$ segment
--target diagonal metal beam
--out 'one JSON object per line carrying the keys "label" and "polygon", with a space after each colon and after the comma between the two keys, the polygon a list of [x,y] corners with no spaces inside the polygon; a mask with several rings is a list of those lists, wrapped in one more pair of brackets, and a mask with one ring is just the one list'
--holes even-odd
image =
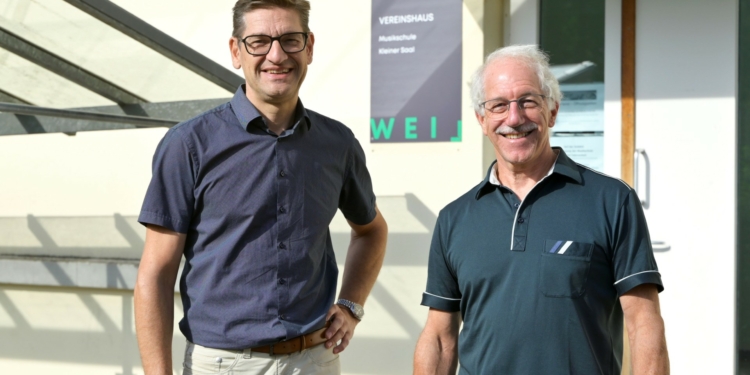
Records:
{"label": "diagonal metal beam", "polygon": [[[65,109],[75,111],[86,112],[85,119],[79,119],[79,115],[64,117],[54,116],[17,114],[12,112],[0,113],[0,137],[7,135],[21,135],[47,133],[60,133],[71,134],[79,132],[98,131],[139,128],[144,126],[135,125],[128,121],[118,123],[109,121],[107,119],[97,120],[90,119],[90,114],[106,114],[124,116],[138,116],[152,119],[167,119],[175,122],[187,120],[227,102],[230,98],[221,98],[158,103],[148,103],[129,105],[115,105],[96,107]],[[32,107],[34,114],[40,113],[37,108]],[[129,121],[133,117],[124,117]],[[0,245],[0,254],[3,249]],[[30,109],[26,107],[17,109]],[[0,266],[0,273],[3,272]]]}
{"label": "diagonal metal beam", "polygon": [[0,103],[0,112],[14,113],[19,115],[46,116],[105,122],[124,123],[133,125],[137,127],[170,127],[180,122],[175,120],[169,120],[138,116],[117,115],[71,110],[67,110],[43,107],[24,105],[20,104]]}
{"label": "diagonal metal beam", "polygon": [[144,21],[108,0],[65,0],[65,1],[101,21],[136,40],[150,48],[230,92],[234,93],[239,85],[244,83],[244,79],[201,54],[152,26]]}
{"label": "diagonal metal beam", "polygon": [[47,50],[36,45],[1,27],[0,28],[0,46],[15,54],[63,77],[102,96],[115,102],[126,104],[134,104],[147,102],[146,100],[98,76],[63,58],[58,56]]}
{"label": "diagonal metal beam", "polygon": [[11,103],[25,104],[29,105],[33,105],[33,104],[12,94],[0,89],[0,102]]}

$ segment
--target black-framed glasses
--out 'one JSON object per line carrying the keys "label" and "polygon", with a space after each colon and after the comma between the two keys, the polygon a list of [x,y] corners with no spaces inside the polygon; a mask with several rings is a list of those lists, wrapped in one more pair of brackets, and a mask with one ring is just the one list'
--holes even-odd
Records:
{"label": "black-framed glasses", "polygon": [[528,94],[514,100],[508,100],[500,98],[491,99],[481,103],[480,104],[485,110],[501,117],[506,117],[509,113],[511,103],[515,102],[517,105],[519,110],[533,110],[541,108],[546,97],[545,95],[537,94]]}
{"label": "black-framed glasses", "polygon": [[273,37],[266,35],[250,35],[239,40],[245,45],[246,51],[250,54],[256,56],[260,56],[268,54],[270,52],[273,42],[277,41],[284,52],[290,54],[302,51],[306,46],[308,38],[308,33],[304,32],[294,32],[283,34],[277,37]]}

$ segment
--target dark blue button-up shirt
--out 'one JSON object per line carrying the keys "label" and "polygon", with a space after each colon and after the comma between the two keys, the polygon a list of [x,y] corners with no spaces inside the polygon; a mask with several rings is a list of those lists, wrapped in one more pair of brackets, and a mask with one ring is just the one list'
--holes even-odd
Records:
{"label": "dark blue button-up shirt", "polygon": [[138,222],[161,226],[187,235],[184,253],[186,261],[180,282],[184,314],[179,327],[189,341],[212,348],[237,349],[262,345],[298,336],[322,328],[327,310],[333,304],[338,272],[328,227],[338,207],[352,223],[367,224],[375,218],[375,200],[362,148],[350,130],[341,123],[306,109],[298,101],[294,126],[278,135],[269,130],[258,112],[245,96],[243,84],[230,102],[171,128],[159,144],[153,159],[153,174]]}

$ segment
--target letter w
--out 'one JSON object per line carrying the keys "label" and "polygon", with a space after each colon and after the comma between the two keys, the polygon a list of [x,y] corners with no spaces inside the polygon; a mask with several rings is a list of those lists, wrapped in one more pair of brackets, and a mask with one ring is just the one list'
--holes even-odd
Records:
{"label": "letter w", "polygon": [[394,125],[395,118],[390,118],[387,127],[384,122],[384,119],[380,119],[377,125],[374,118],[371,118],[371,128],[372,134],[375,140],[381,139],[380,138],[383,134],[385,139],[390,139],[393,128],[393,123]]}

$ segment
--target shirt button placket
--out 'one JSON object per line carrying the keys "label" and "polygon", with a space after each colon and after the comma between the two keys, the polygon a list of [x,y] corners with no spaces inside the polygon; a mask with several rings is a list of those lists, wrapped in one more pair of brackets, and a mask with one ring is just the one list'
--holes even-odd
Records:
{"label": "shirt button placket", "polygon": [[[517,251],[525,251],[526,246],[526,242],[528,230],[528,221],[529,219],[528,214],[530,211],[530,206],[525,206],[523,210],[518,210],[516,215],[516,219],[514,224],[515,228],[513,232],[514,233],[513,244],[513,248],[510,250]],[[520,203],[515,203],[518,204],[520,207]]]}
{"label": "shirt button placket", "polygon": [[289,288],[291,272],[286,265],[290,264],[290,259],[293,255],[287,250],[291,248],[289,240],[289,229],[290,216],[289,212],[290,204],[291,186],[295,173],[289,170],[288,156],[287,149],[290,143],[282,140],[284,138],[277,138],[275,157],[277,172],[277,200],[276,204],[277,210],[276,215],[277,251],[277,264],[276,268],[277,276],[278,305],[279,319],[285,320],[290,301]]}

